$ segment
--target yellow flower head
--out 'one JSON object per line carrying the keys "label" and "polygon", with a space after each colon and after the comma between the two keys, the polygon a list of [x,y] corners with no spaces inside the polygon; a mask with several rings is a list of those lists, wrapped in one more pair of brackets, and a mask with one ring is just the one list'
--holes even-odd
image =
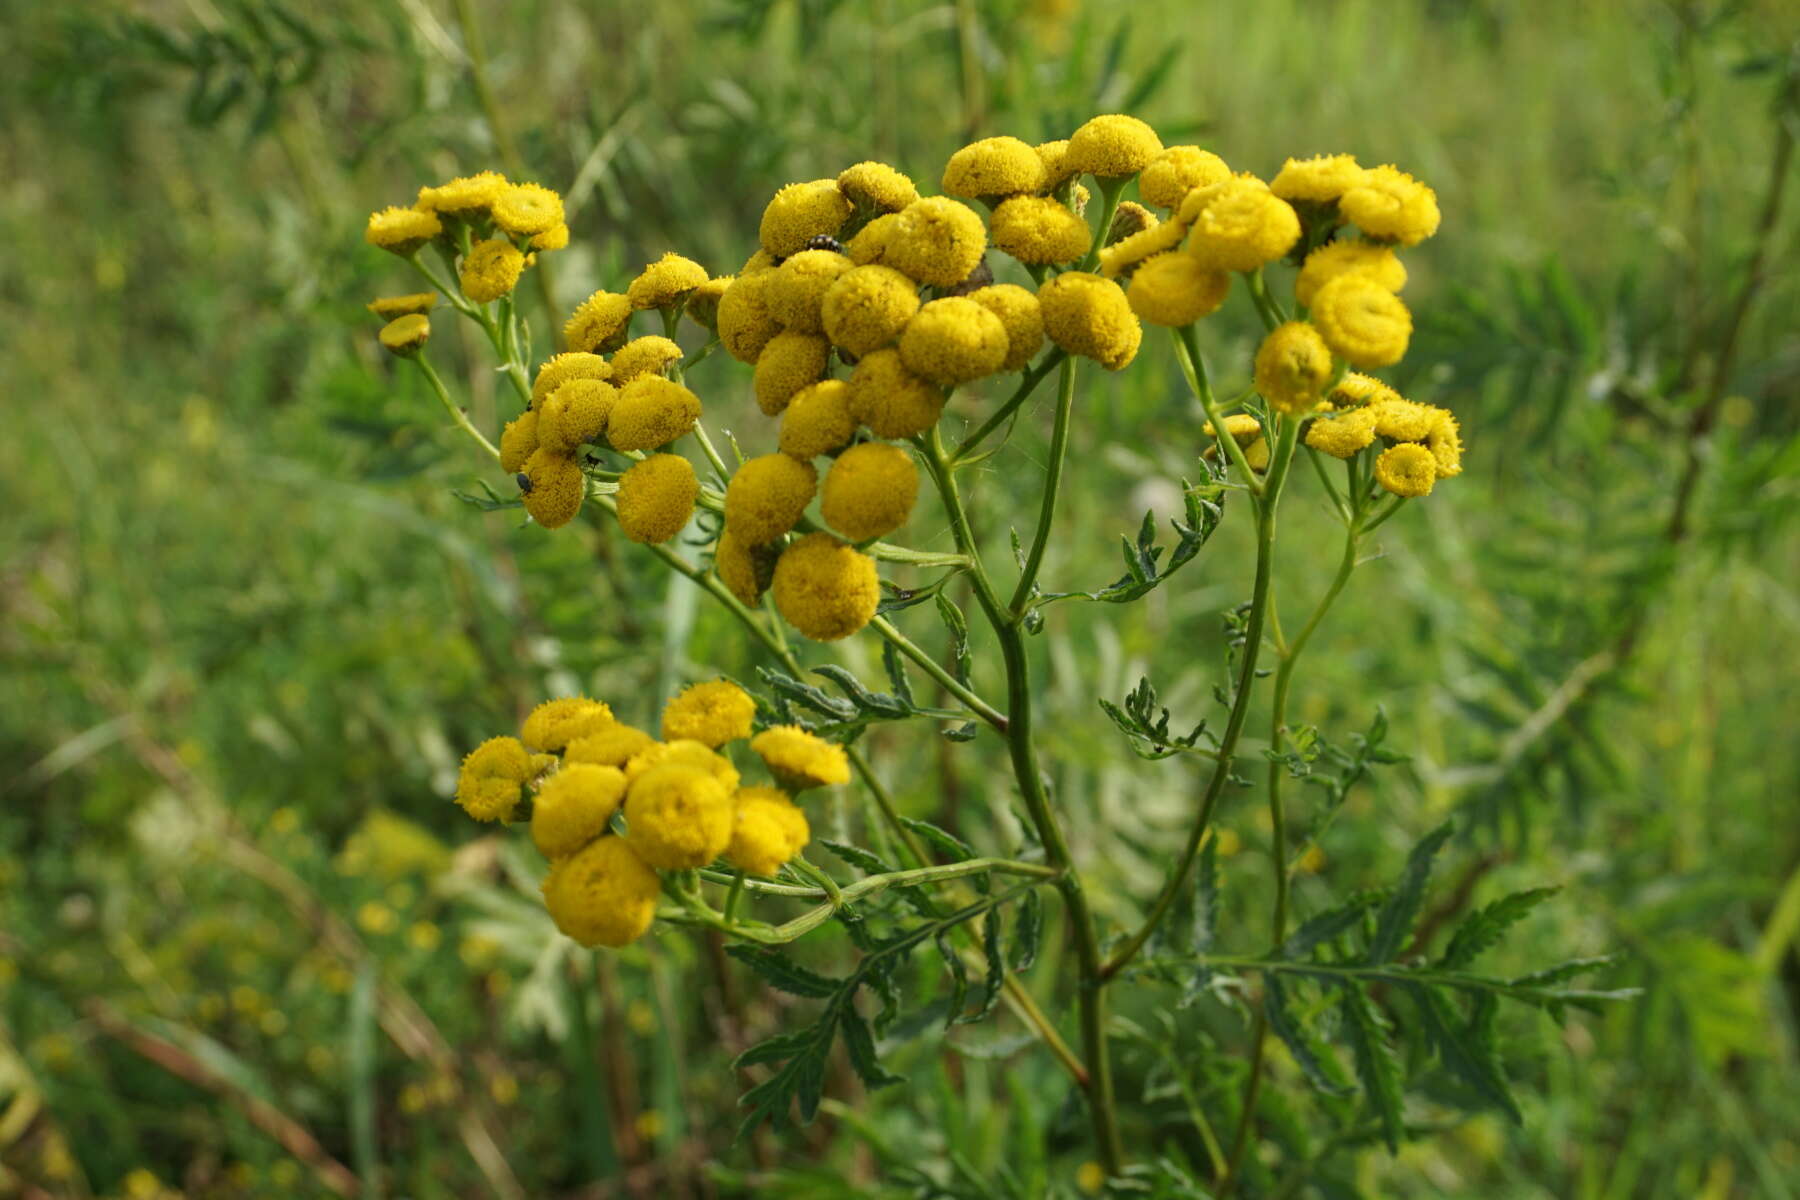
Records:
{"label": "yellow flower head", "polygon": [[1209,270],[1188,254],[1162,253],[1141,264],[1133,274],[1127,294],[1132,310],[1142,319],[1152,324],[1175,327],[1187,325],[1214,312],[1224,303],[1232,279],[1228,272]]}
{"label": "yellow flower head", "polygon": [[[1276,196],[1259,180],[1236,177],[1224,183],[1197,191],[1194,195],[1210,195],[1193,216],[1187,249],[1204,266],[1214,270],[1248,271],[1284,256],[1301,235],[1298,217],[1291,205]],[[1189,206],[1184,201],[1183,214]]]}
{"label": "yellow flower head", "polygon": [[822,296],[820,308],[821,326],[832,343],[859,357],[892,343],[920,307],[916,283],[900,272],[884,265],[857,266],[836,276]]}
{"label": "yellow flower head", "polygon": [[[1250,444],[1263,437],[1262,425],[1255,415],[1244,413],[1226,415],[1224,420],[1225,432],[1241,447]],[[1210,438],[1216,437],[1215,428],[1209,420],[1203,424],[1203,434]]]}
{"label": "yellow flower head", "polygon": [[764,545],[776,540],[795,526],[813,497],[817,484],[817,474],[812,464],[780,453],[751,458],[739,467],[727,485],[723,504],[726,528],[748,545]]}
{"label": "yellow flower head", "polygon": [[620,808],[626,789],[625,775],[616,767],[578,763],[565,765],[540,788],[534,800],[530,829],[533,842],[546,858],[554,860],[574,853],[605,832],[612,815]]}
{"label": "yellow flower head", "polygon": [[1320,404],[1333,373],[1331,354],[1316,328],[1306,322],[1289,321],[1269,333],[1259,348],[1254,363],[1254,381],[1257,389],[1276,411],[1291,415],[1309,412]]}
{"label": "yellow flower head", "polygon": [[789,331],[797,333],[818,333],[823,329],[821,310],[824,297],[835,281],[853,268],[854,264],[845,255],[829,250],[804,250],[789,257],[774,272],[765,294],[770,314]]}
{"label": "yellow flower head", "polygon": [[781,550],[777,544],[753,545],[727,527],[720,535],[714,549],[714,569],[721,581],[736,599],[748,607],[756,607],[771,582],[775,563]]}
{"label": "yellow flower head", "polygon": [[1110,370],[1120,370],[1134,358],[1142,338],[1142,329],[1125,295],[1116,282],[1086,272],[1068,272],[1046,282],[1038,291],[1046,336],[1069,353],[1091,358]]}
{"label": "yellow flower head", "polygon": [[642,544],[659,544],[675,537],[687,524],[692,515],[698,493],[698,481],[688,460],[678,455],[658,452],[630,466],[620,479],[617,497],[617,513],[621,529],[630,541]]}
{"label": "yellow flower head", "polygon": [[1316,450],[1340,459],[1351,458],[1372,443],[1375,437],[1376,412],[1373,406],[1365,405],[1338,412],[1319,415],[1308,425],[1305,440],[1306,444]]}
{"label": "yellow flower head", "polygon": [[455,178],[442,185],[421,187],[416,205],[420,210],[470,217],[480,216],[490,210],[510,185],[504,176],[495,171],[484,171],[475,175]]}
{"label": "yellow flower head", "polygon": [[1068,162],[1068,138],[1041,143],[1033,147],[1044,170],[1045,181],[1043,187],[1044,192],[1055,191],[1079,174]]}
{"label": "yellow flower head", "polygon": [[850,773],[847,756],[842,748],[796,726],[774,726],[758,734],[750,743],[751,750],[760,757],[781,786],[792,793],[822,786],[838,785],[848,782]]}
{"label": "yellow flower head", "polygon": [[629,299],[623,295],[599,289],[577,308],[564,327],[564,341],[573,351],[603,354],[618,349],[627,339],[632,310]]}
{"label": "yellow flower head", "polygon": [[527,410],[517,418],[507,423],[502,432],[499,445],[501,468],[509,474],[515,474],[521,471],[532,453],[538,448],[537,429],[540,414],[534,410]]}
{"label": "yellow flower head", "polygon": [[1361,239],[1340,239],[1318,247],[1308,254],[1295,282],[1295,295],[1302,305],[1311,306],[1320,287],[1338,276],[1354,272],[1365,274],[1388,291],[1397,293],[1404,288],[1407,278],[1405,267],[1391,247]]}
{"label": "yellow flower head", "polygon": [[1366,173],[1351,154],[1319,155],[1305,160],[1288,158],[1269,186],[1275,195],[1290,202],[1330,203],[1361,182]]}
{"label": "yellow flower head", "polygon": [[671,339],[660,335],[645,335],[631,340],[614,354],[611,364],[614,384],[620,387],[642,375],[662,374],[669,365],[680,361],[682,354],[680,346]]}
{"label": "yellow flower head", "polygon": [[1100,274],[1106,278],[1117,278],[1130,275],[1145,261],[1176,249],[1187,235],[1187,227],[1174,220],[1164,222],[1126,237],[1102,250],[1099,259]]}
{"label": "yellow flower head", "polygon": [[1359,271],[1338,276],[1319,286],[1308,314],[1333,352],[1357,367],[1372,368],[1398,363],[1406,351],[1412,330],[1411,315],[1400,299],[1375,279]]}
{"label": "yellow flower head", "polygon": [[707,281],[707,272],[699,263],[672,252],[666,252],[659,260],[646,266],[629,284],[626,295],[634,311],[671,308]]}
{"label": "yellow flower head", "polygon": [[566,248],[570,240],[570,232],[566,223],[558,223],[549,229],[530,238],[528,245],[533,251],[552,252]]}
{"label": "yellow flower head", "polygon": [[626,764],[654,743],[650,735],[642,730],[623,723],[615,722],[597,731],[574,737],[568,741],[564,754],[564,765],[581,763],[623,769]]}
{"label": "yellow flower head", "polygon": [[773,579],[773,592],[778,612],[802,634],[817,641],[834,641],[857,632],[873,618],[881,596],[875,560],[825,532],[814,532],[790,544],[777,562]]}
{"label": "yellow flower head", "polygon": [[1134,201],[1123,201],[1118,204],[1104,240],[1104,245],[1111,245],[1138,234],[1155,229],[1162,223],[1159,217],[1147,207]]}
{"label": "yellow flower head", "polygon": [[1358,183],[1344,192],[1339,201],[1339,211],[1369,237],[1410,246],[1425,240],[1437,231],[1441,217],[1435,191],[1389,164],[1368,169]]}
{"label": "yellow flower head", "polygon": [[845,246],[845,251],[855,265],[861,266],[883,263],[887,246],[899,224],[899,213],[885,213],[874,218],[853,236]]}
{"label": "yellow flower head", "polygon": [[838,187],[857,207],[887,213],[897,212],[919,199],[917,188],[909,177],[889,165],[873,161],[864,161],[842,171],[837,178]]}
{"label": "yellow flower head", "polygon": [[1074,262],[1086,254],[1093,237],[1086,221],[1053,197],[1022,195],[1004,200],[992,215],[990,234],[994,247],[1027,265],[1046,265]]}
{"label": "yellow flower head", "polygon": [[580,352],[556,354],[539,368],[532,387],[531,406],[537,407],[563,384],[573,379],[580,378],[611,381],[613,368],[599,354]]}
{"label": "yellow flower head", "polygon": [[662,714],[662,735],[665,740],[690,739],[714,749],[728,742],[750,737],[756,702],[745,690],[729,680],[720,679],[691,685],[669,701]]}
{"label": "yellow flower head", "polygon": [[1220,156],[1191,145],[1180,145],[1167,148],[1142,169],[1138,182],[1139,195],[1145,203],[1167,209],[1176,209],[1188,193],[1196,188],[1223,182],[1231,177],[1230,169]]}
{"label": "yellow flower head", "polygon": [[936,384],[951,386],[995,373],[1010,350],[1005,327],[993,312],[966,297],[947,297],[927,302],[904,328],[899,343],[900,358],[909,371]]}
{"label": "yellow flower head", "polygon": [[541,446],[528,457],[521,473],[526,476],[529,487],[523,491],[522,500],[527,511],[536,522],[548,530],[564,526],[576,516],[585,497],[586,479],[580,467],[571,454]]}
{"label": "yellow flower head", "polygon": [[695,868],[707,865],[725,851],[730,841],[734,813],[730,790],[709,770],[679,762],[665,762],[642,773],[631,783],[625,804],[629,842],[648,865],[665,870]]}
{"label": "yellow flower head", "polygon": [[467,298],[477,303],[484,303],[499,299],[512,291],[525,267],[525,256],[505,237],[495,237],[476,242],[462,260],[459,276],[462,291]]}
{"label": "yellow flower head", "polygon": [[783,331],[771,338],[756,361],[754,388],[759,407],[768,416],[779,415],[798,391],[824,378],[831,346],[824,335]]}
{"label": "yellow flower head", "polygon": [[658,375],[643,375],[628,384],[621,390],[606,425],[606,436],[616,450],[623,452],[656,450],[693,431],[701,413],[700,399],[690,389]]}
{"label": "yellow flower head", "polygon": [[1008,372],[1024,369],[1041,347],[1044,338],[1042,313],[1036,294],[1020,286],[1012,284],[995,284],[970,292],[966,298],[987,309],[999,319],[1006,333],[1008,350],[997,371]]}
{"label": "yellow flower head", "polygon": [[918,491],[917,470],[908,452],[884,442],[864,442],[844,452],[829,468],[821,492],[821,516],[830,527],[852,542],[864,542],[885,535],[902,526],[910,516]]}
{"label": "yellow flower head", "polygon": [[856,422],[849,409],[848,384],[840,380],[823,380],[797,392],[782,416],[778,443],[781,453],[801,461],[808,461],[821,455],[834,453],[850,443],[855,433]]}
{"label": "yellow flower head", "polygon": [[629,760],[623,769],[630,787],[637,779],[656,768],[671,764],[692,767],[706,771],[721,783],[728,792],[735,791],[740,781],[740,775],[729,759],[701,742],[685,737],[673,741],[652,743]]}
{"label": "yellow flower head", "polygon": [[1430,448],[1417,443],[1405,442],[1389,447],[1376,459],[1375,474],[1377,483],[1388,492],[1403,497],[1422,497],[1430,494],[1436,478],[1436,460]]}
{"label": "yellow flower head", "polygon": [[768,343],[782,329],[769,310],[767,295],[774,272],[765,270],[738,275],[720,297],[716,318],[717,331],[726,350],[742,363],[755,364]]}
{"label": "yellow flower head", "polygon": [[485,822],[509,820],[520,799],[521,787],[534,775],[529,752],[519,740],[509,737],[495,737],[483,742],[466,756],[459,772],[456,801],[474,819]]}
{"label": "yellow flower head", "polygon": [[986,245],[986,231],[979,216],[964,204],[945,196],[922,198],[895,215],[879,256],[881,261],[921,283],[948,289],[962,282],[980,264]]}
{"label": "yellow flower head", "polygon": [[1328,398],[1335,408],[1344,409],[1367,405],[1382,400],[1400,398],[1397,392],[1381,381],[1356,372],[1346,372]]}
{"label": "yellow flower head", "polygon": [[385,325],[379,332],[378,339],[383,348],[395,356],[408,358],[415,357],[423,348],[430,337],[430,319],[422,314],[415,313],[396,318]]}
{"label": "yellow flower head", "polygon": [[853,204],[833,178],[788,184],[780,189],[766,207],[761,220],[759,235],[762,248],[777,258],[784,258],[801,250],[811,238],[821,235],[835,235],[853,212]]}
{"label": "yellow flower head", "polygon": [[1462,445],[1458,423],[1453,415],[1446,409],[1433,408],[1434,419],[1425,443],[1435,458],[1437,478],[1452,477],[1462,472]]}
{"label": "yellow flower head", "polygon": [[941,180],[942,190],[949,195],[970,199],[994,198],[1037,192],[1046,187],[1046,174],[1043,162],[1033,147],[1015,137],[1000,136],[981,139],[956,151],[948,161]]}
{"label": "yellow flower head", "polygon": [[396,296],[377,298],[366,306],[371,313],[386,320],[412,314],[427,314],[436,306],[437,295],[434,291]]}
{"label": "yellow flower head", "polygon": [[1376,435],[1395,441],[1422,442],[1429,437],[1440,410],[1427,405],[1408,400],[1394,394],[1375,401],[1368,406],[1374,413]]}
{"label": "yellow flower head", "polygon": [[581,444],[598,444],[606,433],[611,414],[617,404],[619,392],[611,383],[589,378],[573,378],[557,387],[536,410],[539,417],[536,429],[538,445],[554,452],[571,452]]}
{"label": "yellow flower head", "polygon": [[442,232],[441,220],[433,213],[413,208],[389,207],[370,215],[365,231],[365,240],[370,244],[402,256],[410,255]]}
{"label": "yellow flower head", "polygon": [[661,880],[623,837],[607,836],[594,840],[578,852],[556,863],[542,885],[546,908],[560,931],[584,946],[621,947],[643,935],[654,921]]}
{"label": "yellow flower head", "polygon": [[944,392],[933,383],[915,374],[905,366],[897,349],[885,348],[866,355],[859,361],[848,382],[848,402],[852,416],[881,438],[903,438],[922,433],[933,425],[940,415],[946,400]]}
{"label": "yellow flower head", "polygon": [[685,315],[703,327],[716,332],[718,310],[724,293],[736,280],[736,276],[727,275],[710,279],[696,287],[688,295],[684,311]]}
{"label": "yellow flower head", "polygon": [[784,792],[772,787],[744,787],[735,794],[733,832],[726,854],[734,866],[752,875],[773,876],[781,866],[800,852],[810,839],[810,830],[804,813]]}
{"label": "yellow flower head", "polygon": [[556,191],[533,183],[513,184],[503,190],[491,205],[495,225],[505,232],[520,236],[535,237],[564,224],[563,198]]}
{"label": "yellow flower head", "polygon": [[1256,472],[1263,472],[1267,469],[1271,455],[1270,445],[1266,437],[1259,437],[1244,449],[1246,465]]}
{"label": "yellow flower head", "polygon": [[528,715],[521,729],[521,740],[530,749],[555,753],[563,750],[573,739],[603,731],[616,723],[608,705],[586,697],[565,697],[543,701]]}
{"label": "yellow flower head", "polygon": [[1150,165],[1163,150],[1162,142],[1152,127],[1137,118],[1121,113],[1093,117],[1079,127],[1069,140],[1066,163],[1074,172],[1091,174],[1100,179],[1119,179],[1135,175]]}

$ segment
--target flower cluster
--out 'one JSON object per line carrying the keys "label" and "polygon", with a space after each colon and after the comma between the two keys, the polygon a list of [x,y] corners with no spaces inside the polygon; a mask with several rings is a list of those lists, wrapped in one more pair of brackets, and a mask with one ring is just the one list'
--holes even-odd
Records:
{"label": "flower cluster", "polygon": [[[842,748],[796,726],[775,726],[752,735],[756,704],[744,690],[727,680],[694,684],[669,701],[662,714],[660,738],[616,719],[607,704],[578,696],[548,700],[529,713],[518,736],[493,737],[468,753],[459,774],[456,801],[471,817],[484,822],[528,822],[532,841],[552,866],[541,887],[547,909],[561,931],[584,945],[621,946],[641,936],[653,922],[663,882],[659,874],[705,867],[722,857],[740,872],[769,877],[800,852],[811,838],[807,818],[792,797],[805,790],[848,782],[848,761]],[[768,771],[772,784],[745,783],[725,748],[743,740]]]}

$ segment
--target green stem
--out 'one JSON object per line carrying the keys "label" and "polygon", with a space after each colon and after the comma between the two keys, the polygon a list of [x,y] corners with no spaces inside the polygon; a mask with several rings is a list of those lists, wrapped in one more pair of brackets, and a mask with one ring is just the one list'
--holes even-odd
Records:
{"label": "green stem", "polygon": [[1096,183],[1101,193],[1103,201],[1101,219],[1087,253],[1077,265],[1076,270],[1086,272],[1091,271],[1097,262],[1101,251],[1106,243],[1125,185],[1129,182],[1129,178],[1113,179],[1101,179],[1096,177]]}
{"label": "green stem", "polygon": [[1269,294],[1263,270],[1260,266],[1254,271],[1245,273],[1244,277],[1253,302],[1267,329],[1272,330],[1287,320],[1287,316],[1278,302]]}
{"label": "green stem", "polygon": [[1039,520],[1027,558],[1008,607],[1010,623],[1017,624],[1028,610],[1054,521],[1061,474],[1066,457],[1071,422],[1075,376],[1075,361],[1066,358],[1062,364],[1049,458],[1040,504]]}
{"label": "green stem", "polygon": [[738,904],[744,891],[746,876],[742,870],[738,870],[733,873],[732,879],[723,908],[723,916],[726,922],[731,922],[735,915]]}
{"label": "green stem", "polygon": [[1137,954],[1185,886],[1235,760],[1236,748],[1247,718],[1265,626],[1272,573],[1276,511],[1297,441],[1298,422],[1278,417],[1278,441],[1265,484],[1265,493],[1257,515],[1257,555],[1254,581],[1236,690],[1225,730],[1220,739],[1217,762],[1204,793],[1179,864],[1152,905],[1143,923],[1107,961],[1102,978],[1111,979]]}
{"label": "green stem", "polygon": [[497,448],[475,427],[465,411],[453,402],[443,382],[422,353],[412,359],[426,379],[455,424],[471,437],[492,457],[498,460],[500,456]]}
{"label": "green stem", "polygon": [[934,680],[978,717],[1003,734],[1008,730],[1008,717],[995,709],[938,663],[922,648],[913,642],[883,617],[877,616],[870,623],[877,633],[892,644],[928,674]]}
{"label": "green stem", "polygon": [[1265,487],[1263,479],[1252,469],[1236,439],[1227,432],[1224,418],[1211,389],[1198,343],[1195,325],[1191,324],[1172,330],[1178,361],[1195,395],[1205,411],[1214,432],[1214,436],[1245,481],[1245,486],[1254,497],[1261,497]]}
{"label": "green stem", "polygon": [[983,441],[1002,425],[1030,396],[1053,368],[1067,357],[1067,352],[1055,346],[1038,363],[1025,372],[1014,392],[996,411],[971,433],[964,437],[950,456],[953,465],[962,463]]}

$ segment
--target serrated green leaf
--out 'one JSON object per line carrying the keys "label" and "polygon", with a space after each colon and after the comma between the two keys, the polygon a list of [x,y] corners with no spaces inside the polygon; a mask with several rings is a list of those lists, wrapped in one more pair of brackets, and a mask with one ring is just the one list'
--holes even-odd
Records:
{"label": "serrated green leaf", "polygon": [[948,862],[965,861],[977,857],[973,848],[959,837],[928,821],[916,818],[900,817],[901,823],[908,829],[931,844],[947,857]]}
{"label": "serrated green leaf", "polygon": [[998,1003],[1007,970],[1002,950],[1003,910],[996,908],[986,916],[982,942],[987,968],[974,1010],[958,1019],[960,1023],[975,1023],[989,1017]]}
{"label": "serrated green leaf", "polygon": [[821,998],[831,996],[840,986],[839,981],[827,978],[797,964],[778,952],[761,947],[742,944],[727,946],[727,953],[749,966],[766,982],[780,990],[802,997]]}
{"label": "serrated green leaf", "polygon": [[1028,970],[1035,962],[1040,949],[1043,930],[1043,902],[1039,891],[1033,890],[1026,893],[1020,904],[1013,931],[1013,942],[1010,956],[1013,972],[1022,973]]}
{"label": "serrated green leaf", "polygon": [[851,1009],[842,1017],[840,1027],[850,1064],[866,1087],[876,1089],[903,1082],[905,1077],[887,1071],[879,1062],[870,1026]]}
{"label": "serrated green leaf", "polygon": [[1482,1098],[1487,1104],[1504,1112],[1516,1123],[1522,1123],[1522,1115],[1510,1092],[1499,1058],[1491,1020],[1464,1025],[1441,989],[1410,983],[1405,989],[1419,1006],[1427,1036],[1446,1071]]}
{"label": "serrated green leaf", "polygon": [[873,853],[853,845],[822,838],[814,838],[816,842],[824,847],[844,862],[870,875],[887,874],[897,869]]}
{"label": "serrated green leaf", "polygon": [[1399,1064],[1389,1043],[1386,1024],[1359,985],[1351,981],[1342,981],[1339,987],[1339,1003],[1347,1038],[1351,1044],[1357,1078],[1380,1123],[1384,1140],[1391,1153],[1396,1153],[1404,1134],[1403,1093]]}
{"label": "serrated green leaf", "polygon": [[1549,886],[1516,892],[1486,905],[1472,914],[1457,927],[1446,950],[1437,965],[1446,969],[1459,969],[1467,966],[1501,939],[1509,928],[1543,902],[1560,891],[1559,887]]}
{"label": "serrated green leaf", "polygon": [[1354,895],[1342,903],[1313,916],[1299,926],[1283,944],[1281,951],[1283,958],[1298,960],[1308,957],[1316,946],[1330,941],[1358,925],[1364,915],[1382,902],[1383,892],[1362,892]]}
{"label": "serrated green leaf", "polygon": [[1264,981],[1264,1010],[1269,1026],[1286,1045],[1311,1084],[1326,1094],[1341,1095],[1351,1089],[1332,1050],[1296,1017],[1289,1007],[1287,992],[1276,974],[1268,974]]}
{"label": "serrated green leaf", "polygon": [[1391,961],[1401,948],[1418,914],[1436,855],[1453,831],[1453,824],[1448,820],[1419,841],[1411,851],[1399,882],[1379,914],[1375,933],[1367,950],[1366,961],[1377,964]]}

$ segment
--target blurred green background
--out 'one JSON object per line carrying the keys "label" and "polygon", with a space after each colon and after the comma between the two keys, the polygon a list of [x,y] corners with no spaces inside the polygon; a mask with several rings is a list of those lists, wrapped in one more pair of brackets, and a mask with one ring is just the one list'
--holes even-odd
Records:
{"label": "blurred green background", "polygon": [[[1793,666],[1800,659],[1797,219],[1767,202],[1792,137],[1799,10],[1782,2],[1275,0],[1255,5],[1047,0],[590,2],[0,2],[0,331],[0,505],[0,1195],[325,1195],[351,1172],[395,1195],[913,1195],[892,1168],[923,1164],[951,1195],[982,1195],[1005,1163],[1036,1193],[1076,1194],[1087,1155],[1054,1065],[1007,1024],[896,1050],[910,1083],[866,1098],[846,1072],[819,1124],[735,1143],[733,1050],[781,1025],[786,999],[726,971],[712,944],[672,933],[596,961],[553,936],[517,838],[489,836],[448,803],[459,755],[546,696],[583,689],[646,724],[674,685],[757,663],[734,629],[627,544],[574,526],[558,535],[459,502],[478,469],[415,376],[380,357],[365,302],[413,284],[360,236],[366,213],[460,172],[508,167],[566,192],[575,245],[550,261],[562,309],[672,248],[728,273],[752,250],[759,211],[775,187],[876,156],[932,187],[948,153],[973,136],[1062,137],[1093,112],[1129,110],[1266,178],[1286,156],[1341,150],[1411,169],[1439,191],[1444,231],[1407,259],[1419,332],[1397,384],[1461,416],[1470,469],[1391,522],[1322,636],[1294,695],[1297,717],[1343,738],[1384,710],[1411,762],[1358,787],[1297,894],[1300,905],[1389,879],[1410,842],[1449,812],[1464,818],[1438,900],[1442,919],[1516,886],[1565,886],[1504,953],[1523,963],[1620,951],[1606,982],[1646,991],[1602,1017],[1508,1016],[1507,1064],[1526,1102],[1522,1126],[1482,1115],[1392,1158],[1378,1148],[1342,1154],[1299,1195],[1614,1197],[1800,1195],[1800,762]],[[1207,717],[1223,666],[1219,612],[1248,596],[1248,540],[1238,512],[1198,561],[1142,605],[1055,608],[1040,653],[1052,768],[1101,918],[1130,921],[1184,827],[1193,768],[1134,760],[1094,709],[1149,674],[1179,718]],[[1131,372],[1085,385],[1065,537],[1051,550],[1050,587],[1096,587],[1118,575],[1117,538],[1171,498],[1202,443],[1166,341],[1150,338]],[[1219,1083],[1203,1045],[1161,1032],[1172,1002],[1148,986],[1120,1000],[1121,1088],[1135,1145],[1182,1157],[1184,1104]],[[994,746],[882,728],[868,746],[907,807],[995,845],[1009,800]],[[1278,594],[1297,612],[1335,565],[1334,525],[1307,477],[1285,514]],[[691,381],[752,454],[773,445],[740,368],[715,356]],[[1001,538],[1018,478],[1033,480],[1047,421],[1033,419],[990,464],[977,515]],[[497,383],[472,332],[441,314],[433,351],[491,428]],[[1266,823],[1247,797],[1222,813],[1240,845],[1231,913],[1256,921]],[[1241,380],[1256,333],[1235,304],[1205,326],[1214,371]],[[812,649],[879,679],[870,649]],[[941,522],[917,518],[912,545],[947,544]],[[1059,987],[1054,953],[1030,980],[1046,996]],[[1671,524],[1690,463],[1698,484]]]}

